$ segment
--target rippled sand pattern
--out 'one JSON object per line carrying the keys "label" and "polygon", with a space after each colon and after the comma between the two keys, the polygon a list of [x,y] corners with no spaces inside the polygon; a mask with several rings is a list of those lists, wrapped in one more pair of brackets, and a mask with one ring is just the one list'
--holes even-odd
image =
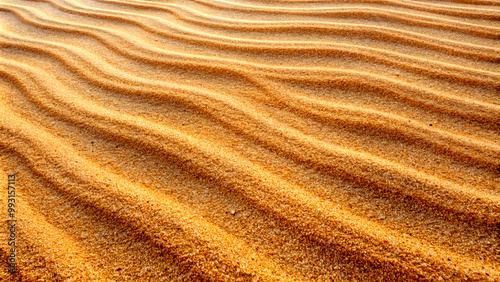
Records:
{"label": "rippled sand pattern", "polygon": [[[375,0],[339,1],[301,0],[0,0],[0,147],[2,243],[1,280],[34,281],[314,281],[354,280],[373,281],[433,280],[438,281],[500,281],[500,0],[453,0],[449,1]],[[7,177],[15,173],[17,194],[17,274],[7,273]]]}

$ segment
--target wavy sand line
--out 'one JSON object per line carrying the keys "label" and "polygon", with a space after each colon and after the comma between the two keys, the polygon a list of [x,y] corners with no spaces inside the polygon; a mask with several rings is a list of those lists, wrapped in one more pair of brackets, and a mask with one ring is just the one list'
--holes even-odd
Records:
{"label": "wavy sand line", "polygon": [[[137,184],[133,184],[121,183],[123,182],[120,177],[114,177],[110,175],[102,176],[105,179],[110,179],[111,182],[106,181],[106,183],[99,184],[95,189],[99,189],[101,193],[96,197],[108,199],[103,203],[98,205],[99,201],[94,197],[87,200],[86,198],[89,193],[84,193],[79,199],[92,205],[96,205],[98,209],[107,213],[111,213],[110,216],[114,218],[118,217],[122,217],[133,226],[135,225],[133,217],[135,220],[137,211],[133,211],[135,214],[131,214],[132,211],[128,211],[129,206],[140,210],[144,206],[148,207],[148,212],[156,214],[154,217],[157,222],[160,218],[160,215],[156,212],[153,211],[156,209],[151,210],[151,206],[157,205],[158,206],[168,206],[170,210],[173,210],[174,214],[170,213],[167,215],[168,221],[172,220],[176,212],[185,212],[186,208],[182,207],[176,208],[177,205],[159,195],[150,195],[152,192],[148,190],[141,193]],[[74,167],[74,163],[78,163],[79,170],[79,174],[78,178],[92,185],[96,185],[92,181],[86,180],[89,175],[102,175],[104,172],[93,164],[72,153],[70,148],[65,145],[60,141],[52,141],[57,142],[57,146],[61,150],[50,154],[54,157],[43,156],[44,159],[49,160],[55,158],[54,161],[61,162],[60,160],[65,158],[68,154],[72,154],[70,164],[57,164],[58,170],[65,166]],[[390,238],[391,234],[384,234],[381,226],[372,226],[374,223],[363,222],[363,219],[359,218],[352,219],[353,216],[346,212],[331,207],[327,210],[336,210],[334,214],[323,215],[323,217],[330,217],[332,216],[337,217],[341,214],[342,221],[349,220],[345,224],[349,230],[354,227],[355,230],[361,228],[371,230],[378,230],[378,234],[383,233],[382,238],[376,240],[385,241],[383,238]],[[51,141],[52,137],[47,135],[33,127],[23,122],[22,126],[16,127],[16,123],[21,122],[17,118],[16,121],[12,120],[7,120],[3,127],[11,127],[11,135],[17,135],[20,128],[29,132],[29,134],[23,133],[23,135],[31,136],[31,133],[36,132],[36,136],[43,137],[44,142]],[[301,210],[305,211],[304,209],[310,205],[319,211],[323,210],[325,203],[315,203],[319,200],[308,194],[302,195],[298,190],[299,194],[291,197],[296,201],[301,201],[298,203],[294,203],[293,206],[300,207]],[[193,219],[194,216],[190,215],[184,215],[179,221],[181,223],[174,223],[175,226],[182,226],[182,230],[190,229],[189,224],[193,224],[197,230],[196,235],[200,237],[199,232],[208,229],[211,243],[214,239],[214,234],[216,231],[210,228],[201,226],[199,222],[193,223],[189,223],[182,220],[183,218]],[[425,253],[418,251],[422,248],[421,243],[417,241],[412,243],[417,245],[415,249],[410,249],[408,254],[414,254],[416,251],[421,256],[426,256]],[[444,256],[448,257],[452,257],[456,260],[461,261],[470,261],[474,259],[470,258],[463,258],[456,255],[458,254],[448,254],[444,253]],[[116,181],[117,182],[116,187],[119,188],[117,192],[108,192],[113,194],[108,197],[106,190],[103,190],[103,187],[115,186]],[[288,194],[294,190],[293,188],[283,182],[280,186],[284,188],[283,190]],[[370,241],[369,237],[373,236],[370,231],[364,231],[366,235],[362,235],[362,241]],[[387,267],[389,265],[384,265],[387,258],[378,257],[375,253],[373,259],[381,260],[377,262]],[[155,226],[145,223],[140,223],[140,227],[146,225],[151,232],[155,232]],[[110,202],[110,198],[120,198],[124,197],[122,201],[126,201],[125,203],[115,202]],[[208,270],[203,269],[208,266],[202,265],[199,271],[202,278]],[[254,255],[243,253],[239,250],[238,255],[242,255],[243,258],[252,258]],[[185,251],[181,250],[179,255],[185,259],[186,259],[186,255],[183,253],[193,253],[193,250]],[[48,152],[49,148],[38,148],[40,147],[34,149],[35,151]],[[134,186],[134,194],[128,194],[130,190],[124,187]],[[432,258],[430,257],[425,259],[425,261],[432,260],[441,261],[443,258]],[[256,273],[251,273],[255,276],[265,277],[268,276],[258,272]],[[395,245],[398,247],[404,249],[408,248],[408,242],[404,245]],[[25,148],[23,149],[19,149],[19,153],[28,151],[32,151]],[[202,242],[197,243],[199,249],[201,244],[208,239],[201,239]],[[388,262],[393,265],[398,262],[390,259]],[[203,255],[198,252],[195,252],[198,259]],[[41,139],[32,139],[28,142],[33,143]],[[65,177],[61,176],[59,177],[52,177],[52,179],[62,179]],[[259,179],[265,181],[270,178],[270,176]],[[158,231],[163,237],[167,235],[162,231]],[[188,234],[182,234],[183,240],[187,240],[186,235]],[[303,221],[313,220],[313,219],[305,217]],[[494,271],[494,268],[489,267],[488,271],[490,272]],[[442,254],[444,250],[434,250],[441,254]],[[214,273],[223,277],[224,277],[224,273]],[[221,256],[222,249],[221,249],[216,254]],[[355,231],[351,236],[355,236],[359,231]],[[207,255],[205,256],[209,256],[209,260],[214,259],[213,256]],[[170,225],[170,224],[163,223],[162,227]],[[419,261],[421,257],[418,256],[414,258]],[[220,242],[221,245],[227,245],[228,243]],[[400,254],[405,251],[400,249],[398,252]],[[304,200],[298,200],[302,197],[306,197]],[[109,209],[109,203],[111,203],[112,209]],[[316,228],[319,228],[319,225],[312,225]],[[44,169],[45,170],[52,171],[55,169]],[[350,237],[350,240],[354,241],[354,237]],[[475,271],[479,271],[479,267],[476,267]],[[323,207],[320,210],[316,205]],[[234,243],[229,243],[231,245],[235,248]],[[11,116],[15,116],[15,114],[10,112]],[[322,218],[323,223],[327,218]],[[412,240],[406,237],[407,241],[411,241]],[[214,269],[209,268],[211,273]],[[262,262],[262,257],[258,260]],[[235,269],[230,269],[230,271],[235,271]],[[139,220],[143,217],[138,216]],[[241,264],[247,265],[248,262]],[[85,186],[87,190],[90,187]],[[278,206],[281,212],[282,208]],[[461,266],[462,268],[466,268],[466,266]],[[75,193],[74,189],[71,193]],[[156,202],[160,200],[160,204]],[[234,261],[233,257],[230,261]],[[198,260],[196,265],[199,265]],[[224,264],[224,261],[219,263]],[[387,232],[394,233],[389,231],[384,231]],[[59,186],[63,183],[56,185]],[[284,192],[281,196],[285,195]],[[37,146],[41,146],[38,143]],[[54,147],[53,145],[48,147]],[[262,170],[260,173],[264,173]],[[146,201],[143,204],[142,201]],[[291,209],[291,206],[287,207]],[[397,235],[397,233],[391,236]],[[324,241],[327,238],[323,238]],[[167,249],[169,247],[163,247]],[[365,249],[366,252],[369,249]],[[187,262],[189,268],[189,262]],[[271,279],[269,277],[265,279]],[[70,174],[71,169],[69,169]]]}
{"label": "wavy sand line", "polygon": [[[231,108],[238,109],[233,115],[242,115],[241,119],[247,119],[256,120],[255,125],[258,129],[251,128],[235,128],[239,132],[250,135],[250,137],[265,142],[275,150],[283,151],[284,155],[289,155],[293,158],[307,163],[312,162],[317,166],[330,168],[329,161],[317,159],[314,155],[318,154],[328,158],[332,158],[332,163],[340,162],[359,162],[359,166],[369,165],[363,169],[367,171],[379,170],[390,179],[399,179],[399,185],[403,185],[410,189],[412,185],[425,185],[421,189],[427,186],[430,191],[437,189],[444,195],[448,194],[447,201],[462,202],[466,199],[474,199],[474,206],[466,205],[467,212],[459,207],[446,205],[446,209],[460,216],[472,217],[480,222],[487,224],[495,223],[497,209],[495,197],[490,204],[490,198],[494,196],[472,191],[468,188],[442,180],[435,182],[433,178],[423,173],[400,164],[390,162],[376,157],[366,152],[360,153],[351,149],[325,144],[321,140],[316,140],[282,124],[277,128],[273,125],[278,122],[262,116],[249,106],[241,104],[236,101],[228,101],[216,93],[207,96],[216,101],[221,101]],[[101,122],[95,123],[90,120],[83,123],[98,130],[103,134],[107,133],[105,128],[99,123],[120,124],[125,127],[133,127],[125,131],[144,131],[143,135],[161,136],[166,140],[180,133],[173,133],[164,135],[159,131],[154,133],[144,128],[158,128],[160,126],[143,119],[139,119],[140,123],[130,123],[131,117],[124,117],[120,114],[96,105],[76,108],[72,101],[66,101],[65,97],[61,96],[56,99],[58,104],[64,103],[74,114],[81,112],[81,118],[71,118],[69,112],[61,115],[73,122],[80,123],[88,117],[93,117]],[[384,183],[384,180],[373,176],[360,174],[356,176],[347,169],[347,178],[353,178],[373,185],[379,183],[391,186],[390,182]],[[423,195],[418,192],[402,191],[404,195],[408,193],[414,197],[429,204],[437,201],[433,198],[438,195]],[[284,139],[269,143],[269,139],[263,138],[255,133],[259,130],[264,131],[264,137],[280,132]],[[295,139],[304,146],[310,146],[311,152],[305,151],[301,154],[294,154]],[[118,132],[112,132],[112,137],[139,142],[136,135],[123,135]],[[226,117],[219,114],[218,119],[229,124],[235,117]],[[218,103],[213,107],[208,101],[204,103],[204,107],[216,112]],[[93,103],[74,97],[78,105],[88,105]],[[185,142],[174,138],[173,143],[180,144]],[[192,147],[188,149],[182,149],[179,151],[198,151]],[[200,140],[191,142],[198,144],[204,143]],[[154,142],[146,146],[154,148]],[[267,124],[266,128],[262,128],[261,124]],[[180,156],[185,162],[190,160]],[[270,133],[266,133],[267,128],[271,129]],[[213,157],[214,161],[221,157]],[[44,81],[51,81],[45,77]],[[33,73],[32,77],[39,76]],[[368,165],[367,160],[373,163]],[[200,146],[201,151],[206,150]],[[318,148],[318,153],[314,152]],[[487,216],[478,216],[480,214]]]}
{"label": "wavy sand line", "polygon": [[[484,141],[480,143],[476,143],[472,140],[468,139],[469,146],[472,145],[477,149],[474,150],[482,150],[481,148],[488,144],[487,142],[485,145]],[[498,154],[498,149],[496,145],[495,147],[493,143],[488,146],[489,147],[493,150],[492,153],[494,154]],[[461,145],[458,145],[458,147],[462,146],[464,143],[462,142],[466,140],[464,139],[459,137],[457,138],[460,138],[460,141],[454,141]],[[125,88],[120,88],[127,92],[133,92],[131,88],[127,88],[125,85]],[[107,85],[111,85],[114,83],[112,82],[100,82],[102,84]],[[403,123],[403,119],[406,124],[406,120],[400,117],[395,117],[395,118],[400,120],[401,123]],[[317,103],[315,103],[314,108],[316,108],[321,105]],[[332,110],[336,109],[330,106],[327,110]],[[496,163],[493,158],[493,162],[491,161],[490,160],[490,164],[494,164]],[[379,114],[377,114],[376,118],[380,118],[382,116]],[[459,149],[458,151],[452,151],[456,153],[463,151]],[[306,114],[310,114],[312,112],[307,110]],[[426,128],[422,125],[419,129],[421,129]],[[87,77],[92,78],[91,74],[86,76]],[[415,134],[412,134],[413,138],[416,138]],[[282,103],[287,103],[286,101],[282,100]],[[360,113],[366,109],[360,109],[361,112],[358,113]],[[381,123],[377,123],[378,126],[381,126]],[[450,140],[448,139],[445,144],[447,144]],[[109,74],[105,76],[108,77],[112,74]],[[267,91],[269,92],[271,96],[272,95],[271,91]],[[71,62],[66,64],[71,65]],[[297,106],[295,106],[294,109],[297,109]],[[385,127],[383,125],[381,129]],[[458,137],[453,137],[455,139]],[[151,88],[155,88],[157,87],[153,87]],[[307,101],[311,101],[310,99]],[[299,100],[299,104],[301,103]],[[346,109],[345,107],[342,109]],[[408,133],[410,132],[406,132],[406,134]],[[349,120],[350,119],[346,120],[349,121]],[[301,96],[296,96],[299,97]],[[443,144],[442,142],[440,143]]]}
{"label": "wavy sand line", "polygon": [[[454,40],[444,40],[436,37],[415,33],[411,33],[400,29],[379,27],[372,25],[366,25],[338,23],[328,23],[300,21],[296,24],[283,26],[278,24],[269,25],[269,22],[255,21],[248,22],[239,20],[236,24],[229,25],[227,22],[221,22],[222,18],[217,17],[215,22],[208,22],[205,17],[201,20],[196,20],[182,17],[182,20],[191,22],[201,26],[222,27],[226,31],[230,28],[234,28],[238,30],[260,31],[272,31],[276,32],[289,30],[311,32],[331,33],[355,35],[376,39],[381,38],[385,41],[392,41],[400,44],[404,42],[408,45],[418,46],[443,51],[447,54],[454,54],[494,62],[498,62],[500,58],[496,55],[500,50],[474,44],[461,42]],[[63,6],[59,3],[55,3],[51,1],[45,1],[51,4],[70,13],[89,16],[106,19],[119,20],[123,22],[132,22],[138,26],[145,27],[144,23],[132,21],[116,12],[117,16],[109,13],[104,10],[95,10],[91,13],[92,9],[85,9],[85,6],[78,6],[75,8]],[[42,25],[38,22],[30,22],[46,28],[57,29],[59,28],[52,25]],[[157,29],[150,32],[162,34],[164,36],[172,37],[171,33],[161,32]],[[18,5],[14,5],[11,7],[23,7]],[[185,30],[184,26],[181,30]],[[199,35],[200,32],[195,32]]]}
{"label": "wavy sand line", "polygon": [[[135,183],[128,182],[120,176],[110,174],[91,161],[79,156],[77,152],[72,151],[70,146],[47,133],[39,130],[35,127],[16,117],[16,113],[10,113],[13,119],[6,120],[2,127],[10,132],[11,136],[19,135],[18,139],[25,139],[31,148],[22,147],[17,149],[18,153],[29,159],[25,152],[41,152],[44,159],[50,160],[42,166],[32,164],[33,170],[69,193],[81,201],[93,206],[103,214],[131,225],[131,228],[149,230],[147,236],[167,252],[172,252],[171,248],[185,247],[176,251],[178,257],[182,257],[186,268],[191,269],[190,264],[199,265],[201,277],[207,276],[204,269],[215,270],[208,267],[211,261],[216,260],[218,265],[226,265],[229,269],[222,268],[222,272],[227,271],[234,272],[237,268],[243,275],[247,273],[270,279],[280,270],[272,268],[272,262],[266,261],[264,257],[252,253],[247,250],[230,235],[220,231],[214,226],[197,218],[195,213],[191,211],[186,207],[152,190]],[[75,172],[81,187],[72,186],[64,187],[65,173],[71,174]],[[95,183],[92,176],[97,175],[105,181],[101,183]],[[152,215],[150,220],[143,217],[144,209]],[[60,176],[49,174],[57,166]],[[32,133],[44,139],[43,143],[38,142],[42,139],[32,139]],[[181,245],[172,241],[176,240],[191,243]],[[60,149],[50,152],[49,148],[54,146]],[[206,257],[205,264],[200,261],[201,257]],[[225,273],[212,273],[223,277]],[[72,157],[64,161],[68,155]],[[175,230],[183,230],[176,234]]]}
{"label": "wavy sand line", "polygon": [[[231,102],[227,104],[227,105],[233,108],[240,109],[248,108],[249,107],[241,106],[236,106],[234,101]],[[267,119],[264,119],[257,117],[257,121],[258,120],[260,121],[256,123],[269,123],[265,120]],[[215,98],[215,99],[220,101],[224,101],[225,98],[223,97],[220,98]],[[252,115],[254,114],[251,114],[252,118],[254,118],[256,117]],[[216,95],[215,97],[217,97],[218,94],[213,93]],[[204,93],[199,93],[203,95],[207,92]],[[207,104],[205,104],[204,107],[207,107]],[[247,114],[244,115],[246,115],[248,114],[248,110],[247,112],[246,110]],[[229,122],[230,125],[231,121],[231,119]],[[216,106],[213,108],[216,109]],[[293,136],[294,134],[290,135]],[[270,126],[272,126],[271,123]],[[177,89],[179,89],[178,87]]]}
{"label": "wavy sand line", "polygon": [[352,17],[369,18],[375,16],[382,17],[388,20],[409,24],[437,28],[468,33],[487,38],[498,38],[498,28],[477,24],[472,24],[461,21],[447,19],[443,17],[437,22],[436,17],[420,15],[414,13],[395,11],[388,13],[383,9],[366,7],[359,7],[358,10],[350,11],[343,11],[339,9],[332,8],[328,9],[320,8],[309,9],[299,8],[295,8],[285,9],[280,7],[272,8],[262,6],[244,5],[228,2],[216,3],[216,1],[209,2],[198,0],[193,1],[217,9],[226,9],[232,11],[260,13],[269,14],[267,13],[280,14],[307,15],[326,16],[338,16],[343,13],[343,17]]}
{"label": "wavy sand line", "polygon": [[[497,1],[441,3],[416,1],[192,1],[177,2],[133,1],[39,1],[7,0],[0,3],[0,47],[0,88],[3,116],[0,122],[1,170],[6,173],[17,173],[20,187],[18,281],[47,279],[68,280],[145,280],[288,281],[466,279],[491,281],[500,278],[499,255],[500,194],[499,91],[498,47],[493,39],[499,38]],[[8,277],[4,266],[0,278]],[[61,205],[47,206],[47,200]],[[3,257],[9,251],[1,247]]]}
{"label": "wavy sand line", "polygon": [[[468,111],[464,108],[460,109],[460,111],[455,111],[454,114],[459,114],[463,111],[466,110],[466,115],[471,116],[469,115],[476,116],[478,111],[484,111],[489,108],[494,111],[492,120],[495,124],[497,117],[498,108],[496,105],[488,104],[482,102],[465,99],[466,106],[469,107],[475,104],[478,106],[474,111]],[[19,45],[18,43],[10,44],[6,42],[1,43],[6,47],[10,47],[15,46],[28,50],[33,49],[36,43],[41,43],[46,46],[54,46],[58,48],[62,47],[65,45],[57,44],[55,45],[45,41],[41,40],[29,40],[30,44]],[[135,59],[141,59],[146,62],[151,63],[155,62],[155,64],[163,62],[161,60],[155,59],[148,55],[137,54],[137,55],[132,57]],[[396,83],[401,85],[405,92],[411,87],[413,93],[422,93],[422,87],[415,87],[411,84],[396,82]],[[44,53],[50,55],[54,54],[49,49],[43,48],[34,49],[38,52]],[[385,86],[384,92],[393,87],[394,87],[395,81],[391,78],[389,85]],[[433,94],[437,92],[432,90],[423,92],[425,96],[430,95],[434,99],[437,97]],[[369,74],[370,80],[379,80],[381,76]],[[75,68],[78,68],[78,65],[73,65],[70,63],[65,63],[69,67],[78,72]],[[287,70],[291,68],[273,67],[270,70],[276,71],[277,69],[282,70]],[[456,96],[452,96],[450,97],[446,97],[457,101],[465,100]],[[360,72],[354,71],[355,72],[350,71],[349,74],[352,77],[356,77]],[[105,77],[115,76],[111,71]],[[474,79],[472,80],[470,77],[464,80],[467,81],[478,81]],[[429,103],[425,106],[430,107],[437,107]],[[301,80],[306,81],[311,78],[301,78]],[[483,84],[487,85],[490,83],[483,80]],[[24,39],[17,39],[18,42],[23,41],[27,41]],[[366,81],[364,85],[366,86],[366,84],[370,85],[370,81]],[[369,87],[366,90],[372,91],[373,87]],[[491,81],[492,85],[497,85],[498,83]],[[441,108],[440,110],[447,110],[446,106]],[[63,63],[66,59],[66,56],[61,56],[65,59],[62,59]],[[304,69],[304,71],[310,71],[313,69]],[[386,78],[382,78],[384,85]],[[303,69],[292,68],[294,70],[301,70]],[[482,116],[478,119],[483,119],[486,117]],[[93,76],[88,76],[91,81]],[[73,54],[75,49],[71,47]],[[217,65],[214,69],[220,69]],[[165,61],[165,64],[169,64],[168,61]],[[95,59],[87,61],[97,61]],[[103,83],[104,88],[107,84]],[[358,82],[353,81],[350,84]],[[95,69],[95,71],[99,71],[99,69]],[[68,50],[68,47],[63,49]],[[417,101],[422,102],[422,99]],[[201,65],[195,64],[199,67]],[[457,79],[456,75],[454,77],[455,79]],[[120,76],[123,77],[124,73]],[[117,80],[121,80],[119,77]],[[482,83],[479,80],[478,83]],[[263,66],[258,66],[261,68]],[[335,71],[338,73],[338,70]],[[451,80],[453,77],[450,77]],[[448,96],[450,95],[444,94]],[[447,105],[448,107],[451,105]]]}

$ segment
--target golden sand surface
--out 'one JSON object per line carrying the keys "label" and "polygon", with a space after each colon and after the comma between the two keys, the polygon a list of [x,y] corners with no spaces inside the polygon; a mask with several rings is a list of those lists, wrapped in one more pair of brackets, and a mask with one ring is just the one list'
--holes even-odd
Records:
{"label": "golden sand surface", "polygon": [[[1,281],[188,281],[500,281],[500,0],[350,0],[0,0],[0,158]],[[8,219],[15,218],[16,274],[9,273],[8,256],[11,251]],[[8,214],[8,175],[15,175],[15,216]]]}

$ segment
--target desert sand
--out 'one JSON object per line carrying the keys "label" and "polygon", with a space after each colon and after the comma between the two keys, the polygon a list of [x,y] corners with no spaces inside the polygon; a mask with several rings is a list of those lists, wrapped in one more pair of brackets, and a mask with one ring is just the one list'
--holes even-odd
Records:
{"label": "desert sand", "polygon": [[[0,215],[2,220],[0,281],[22,281],[412,281],[500,281],[500,0],[357,0],[349,1],[293,0],[0,0],[0,168],[2,185]],[[14,251],[15,273],[8,259]]]}

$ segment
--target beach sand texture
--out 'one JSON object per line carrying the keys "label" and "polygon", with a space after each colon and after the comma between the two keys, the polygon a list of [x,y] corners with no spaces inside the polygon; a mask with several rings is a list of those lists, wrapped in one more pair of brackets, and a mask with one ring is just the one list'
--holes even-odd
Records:
{"label": "beach sand texture", "polygon": [[[0,167],[1,175],[0,216],[2,220],[0,280],[35,281],[396,281],[422,280],[441,281],[500,281],[500,0],[364,0],[342,1],[304,0],[0,0]],[[17,274],[8,273],[7,177],[15,173]]]}

